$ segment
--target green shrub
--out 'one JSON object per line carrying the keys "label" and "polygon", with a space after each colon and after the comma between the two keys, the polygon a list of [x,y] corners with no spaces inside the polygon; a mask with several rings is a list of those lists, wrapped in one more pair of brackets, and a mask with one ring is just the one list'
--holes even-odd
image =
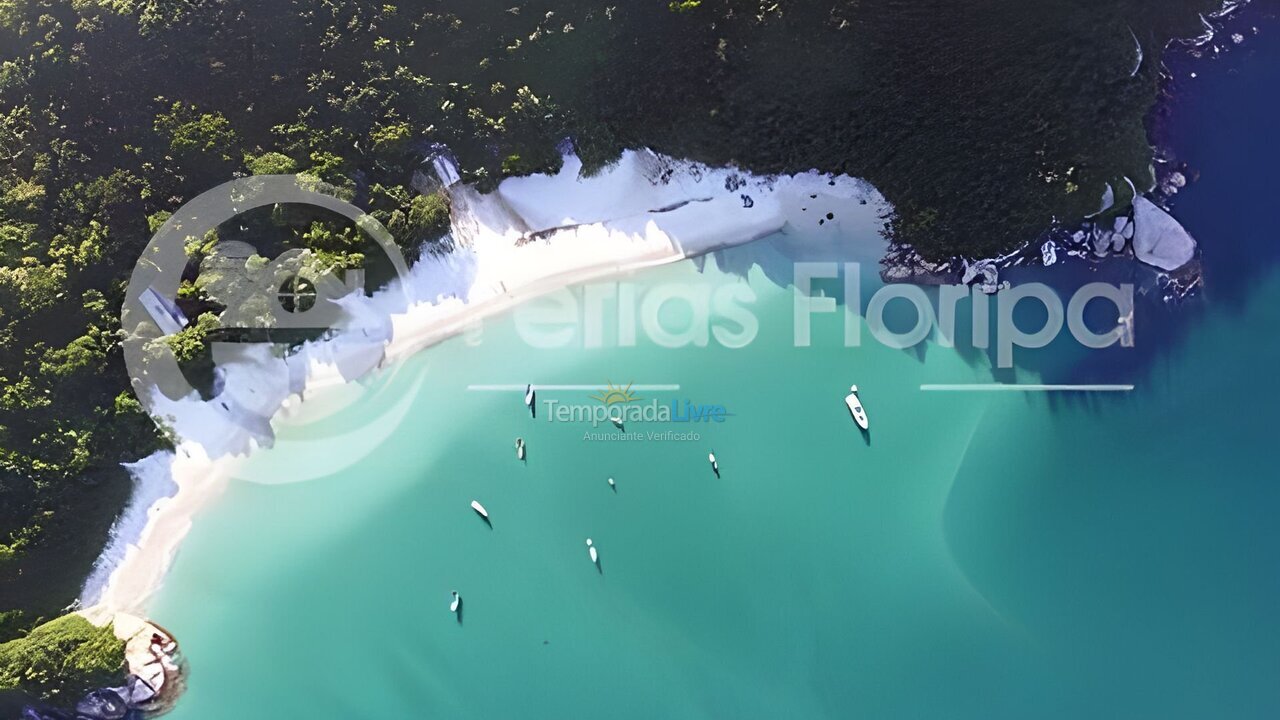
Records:
{"label": "green shrub", "polygon": [[247,168],[255,175],[291,175],[296,173],[298,169],[297,163],[290,157],[278,152],[267,152],[257,156],[247,155],[245,159]]}
{"label": "green shrub", "polygon": [[229,159],[228,152],[237,142],[237,136],[228,119],[221,112],[202,112],[195,106],[189,103],[175,102],[169,112],[155,117],[155,130],[169,139],[171,151],[178,155],[202,154]]}
{"label": "green shrub", "polygon": [[409,228],[415,240],[423,240],[434,241],[449,231],[450,227],[450,209],[448,200],[440,191],[427,195],[421,195],[414,197],[411,203],[408,218]]}
{"label": "green shrub", "polygon": [[121,680],[124,666],[124,642],[116,638],[111,627],[98,628],[79,615],[68,615],[35,628],[25,637],[0,645],[0,690],[20,689],[33,695],[48,699],[60,696],[74,698],[92,689],[108,686]]}

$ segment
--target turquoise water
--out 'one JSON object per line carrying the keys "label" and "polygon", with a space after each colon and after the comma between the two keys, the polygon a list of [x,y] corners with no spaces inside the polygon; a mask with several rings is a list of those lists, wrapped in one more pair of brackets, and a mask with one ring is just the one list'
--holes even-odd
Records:
{"label": "turquoise water", "polygon": [[[792,347],[792,294],[756,271],[745,280],[755,292],[760,335],[748,348],[660,348],[641,335],[637,348],[529,350],[510,316],[487,323],[478,346],[458,338],[411,359],[396,375],[369,383],[371,400],[338,415],[281,429],[282,445],[253,459],[252,474],[281,477],[315,457],[289,457],[288,440],[329,436],[334,463],[351,449],[341,435],[355,425],[375,423],[391,398],[414,397],[409,414],[369,457],[329,477],[289,486],[239,482],[195,524],[153,615],[178,635],[191,664],[190,687],[174,718],[471,718],[958,717],[1255,716],[1280,707],[1274,680],[1280,665],[1274,483],[1266,453],[1275,408],[1240,405],[1280,362],[1280,345],[1269,338],[1280,296],[1280,275],[1261,283],[1243,311],[1200,313],[1189,342],[1151,360],[1128,395],[1042,396],[920,392],[921,383],[989,382],[987,361],[931,345],[924,352],[842,346],[839,318],[815,319],[813,348]],[[680,384],[650,397],[722,404],[732,414],[721,424],[627,427],[699,433],[698,442],[585,442],[583,425],[529,418],[519,392],[468,391],[469,384]],[[720,287],[743,278],[686,263],[634,277],[646,289],[671,281]],[[856,431],[840,399],[850,382],[859,383],[874,426],[869,442]],[[494,523],[490,530],[466,507],[472,498],[486,504]],[[454,588],[464,596],[464,624],[446,612]],[[543,392],[566,403],[590,402],[587,391]],[[511,444],[518,435],[529,441],[528,463],[517,463]],[[602,573],[586,557],[587,536],[600,548]],[[713,448],[724,473],[717,480],[705,459]],[[1056,381],[1023,371],[1019,381]]]}
{"label": "turquoise water", "polygon": [[[1164,129],[1202,177],[1179,198],[1178,215],[1202,242],[1209,285],[1204,298],[1175,310],[1140,302],[1135,349],[1084,353],[1068,341],[1017,355],[1018,369],[993,371],[986,353],[930,346],[910,351],[842,347],[839,318],[816,319],[813,348],[793,348],[789,269],[773,241],[740,248],[699,269],[689,262],[632,277],[644,294],[670,281],[711,288],[750,286],[760,334],[748,347],[659,348],[641,333],[636,348],[616,347],[617,317],[603,323],[604,348],[529,349],[511,317],[490,321],[480,337],[450,341],[367,383],[363,397],[342,413],[312,402],[301,422],[282,427],[280,446],[256,456],[244,474],[278,481],[332,467],[325,477],[298,484],[237,483],[198,520],[152,613],[181,639],[192,672],[176,720],[475,718],[1273,718],[1280,715],[1280,493],[1275,466],[1280,278],[1273,233],[1280,221],[1269,194],[1277,158],[1275,96],[1280,67],[1275,17],[1262,16],[1263,38],[1221,61],[1199,64],[1196,91],[1180,88],[1176,125]],[[528,418],[518,393],[469,391],[472,384],[606,384],[680,384],[679,392],[639,392],[643,398],[723,405],[731,415],[722,424],[627,427],[699,433],[689,442],[585,442],[583,426]],[[1040,395],[921,392],[920,384],[987,382],[1132,382],[1133,393]],[[1092,280],[1139,281],[1128,264],[1066,264],[1049,275],[1067,290]],[[869,443],[854,428],[840,400],[851,382],[859,383],[874,427]],[[862,241],[867,296],[875,253],[868,228],[844,228]],[[465,596],[463,625],[446,611],[454,588]],[[590,403],[587,391],[541,393],[566,403]],[[494,524],[490,530],[467,507],[472,498],[486,504]],[[518,435],[529,442],[528,463],[516,462],[512,444]],[[601,549],[601,573],[587,560],[587,536]],[[705,463],[713,447],[724,471],[718,480]],[[1187,78],[1186,58],[1172,57],[1176,77]],[[385,418],[401,402],[404,418]]]}

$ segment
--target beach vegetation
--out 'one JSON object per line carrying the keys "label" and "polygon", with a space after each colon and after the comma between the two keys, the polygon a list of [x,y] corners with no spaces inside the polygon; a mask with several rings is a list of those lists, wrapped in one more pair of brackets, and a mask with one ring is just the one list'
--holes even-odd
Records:
{"label": "beach vegetation", "polygon": [[80,615],[67,615],[34,628],[24,636],[0,645],[0,690],[20,690],[45,699],[75,699],[88,691],[122,682],[124,673],[124,642],[116,637],[111,627],[96,627]]}

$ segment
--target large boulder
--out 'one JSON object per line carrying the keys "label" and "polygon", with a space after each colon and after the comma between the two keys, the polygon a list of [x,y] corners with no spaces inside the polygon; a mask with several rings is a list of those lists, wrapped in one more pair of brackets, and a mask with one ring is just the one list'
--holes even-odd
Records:
{"label": "large boulder", "polygon": [[1190,261],[1194,255],[1196,247],[1195,241],[1176,219],[1144,197],[1138,196],[1134,198],[1134,226],[1133,249],[1136,257],[1141,261],[1166,271],[1176,270]]}

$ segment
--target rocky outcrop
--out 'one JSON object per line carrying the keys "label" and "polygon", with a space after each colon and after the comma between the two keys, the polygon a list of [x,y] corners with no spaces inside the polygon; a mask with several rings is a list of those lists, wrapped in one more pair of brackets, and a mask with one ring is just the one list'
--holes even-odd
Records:
{"label": "rocky outcrop", "polygon": [[[1050,241],[1057,244],[1056,251],[1064,251],[1070,256],[1084,258],[1100,258],[1127,255],[1166,273],[1185,269],[1193,265],[1197,245],[1189,233],[1167,212],[1145,197],[1139,196],[1134,199],[1131,214],[1120,214],[1111,219],[1086,222],[1077,230],[1071,233],[1060,230],[1049,233]],[[1042,264],[1052,264],[1049,253],[1044,252],[1042,244]],[[1179,272],[1180,276],[1190,276],[1198,273]],[[1052,261],[1058,260],[1058,252],[1052,254]]]}
{"label": "rocky outcrop", "polygon": [[1140,194],[1134,199],[1131,212],[1087,221],[1074,231],[1059,227],[1047,231],[1036,241],[1000,257],[985,259],[956,258],[937,263],[924,260],[910,247],[892,244],[882,263],[881,277],[887,282],[904,282],[918,284],[960,283],[975,286],[983,293],[994,294],[1008,285],[1000,279],[1000,271],[1009,267],[1038,264],[1051,266],[1068,257],[1090,260],[1119,256],[1131,257],[1159,271],[1155,284],[1169,301],[1184,298],[1195,293],[1202,285],[1199,263],[1195,261],[1196,243],[1189,233],[1167,212]]}
{"label": "rocky outcrop", "polygon": [[899,245],[891,245],[881,263],[882,267],[881,277],[885,282],[930,285],[942,284],[953,281],[952,263],[947,261],[931,262],[924,259],[912,248]]}
{"label": "rocky outcrop", "polygon": [[1177,270],[1191,261],[1195,254],[1196,242],[1175,218],[1147,199],[1140,196],[1134,199],[1134,230],[1132,244],[1134,255],[1141,261],[1166,271]]}
{"label": "rocky outcrop", "polygon": [[995,260],[982,260],[970,264],[966,261],[961,281],[965,285],[977,284],[981,292],[985,294],[994,294],[1002,287],[999,281],[999,268]]}
{"label": "rocky outcrop", "polygon": [[100,623],[111,622],[117,637],[125,642],[125,659],[129,674],[124,686],[94,690],[83,697],[70,712],[61,709],[33,706],[24,709],[21,720],[139,720],[169,711],[183,689],[183,673],[176,641],[162,628],[132,615],[107,613],[95,607],[82,612],[90,621]]}

